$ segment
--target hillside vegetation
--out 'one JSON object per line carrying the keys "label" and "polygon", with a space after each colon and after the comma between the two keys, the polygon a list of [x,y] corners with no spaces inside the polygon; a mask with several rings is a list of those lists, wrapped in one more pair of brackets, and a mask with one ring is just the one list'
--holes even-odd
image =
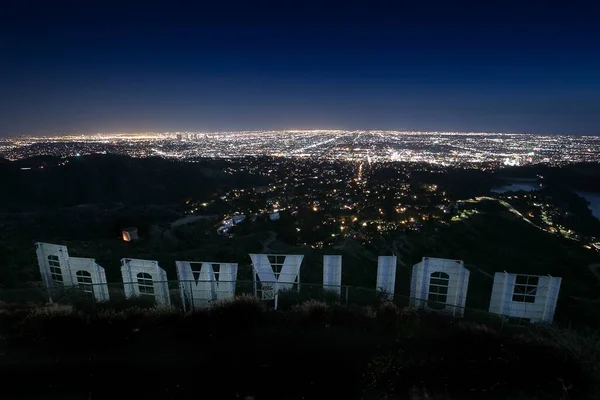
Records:
{"label": "hillside vegetation", "polygon": [[[310,300],[282,311],[273,311],[256,299],[242,296],[231,301],[215,303],[208,309],[184,313],[174,309],[149,309],[131,308],[93,312],[62,306],[0,312],[1,342],[0,372],[3,377],[3,392],[58,394],[81,398],[119,393],[154,398],[224,398],[289,399],[321,399],[325,395],[340,398],[455,399],[483,398],[488,399],[594,399],[599,345],[595,337],[553,328],[498,328],[496,324],[459,321],[383,303],[376,307],[347,307]],[[36,385],[24,387],[17,382],[24,369],[36,379]]]}

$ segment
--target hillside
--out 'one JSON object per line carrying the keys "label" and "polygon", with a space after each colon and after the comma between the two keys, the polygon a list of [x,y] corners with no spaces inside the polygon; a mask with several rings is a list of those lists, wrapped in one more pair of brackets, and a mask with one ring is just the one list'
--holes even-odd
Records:
{"label": "hillside", "polygon": [[[305,255],[301,272],[301,282],[308,284],[322,282],[322,254],[341,254],[343,258],[343,285],[375,288],[377,255],[396,254],[399,260],[396,282],[397,295],[408,296],[411,267],[424,256],[452,258],[464,260],[471,273],[467,304],[468,309],[488,310],[493,273],[505,271],[560,276],[563,280],[556,316],[558,323],[597,325],[598,281],[587,266],[597,261],[594,254],[575,242],[549,234],[534,227],[508,211],[497,202],[483,201],[467,204],[463,212],[465,218],[448,224],[426,227],[420,232],[382,236],[372,243],[361,243],[354,239],[348,239],[341,244],[323,249],[291,245],[282,239],[289,224],[285,217],[276,223],[246,222],[245,231],[254,232],[229,238],[214,235],[214,221],[206,219],[175,227],[169,225],[178,215],[168,209],[156,207],[116,208],[104,215],[96,208],[79,210],[74,219],[73,209],[67,213],[72,218],[65,218],[60,214],[44,214],[36,218],[14,217],[12,228],[29,233],[18,236],[4,236],[4,250],[0,255],[5,261],[0,272],[7,289],[11,284],[22,288],[23,282],[39,280],[33,244],[35,240],[66,244],[72,256],[93,257],[105,268],[109,282],[121,282],[119,258],[126,257],[158,260],[171,280],[176,280],[175,260],[238,262],[239,266],[238,281],[252,280],[249,252],[269,252]],[[119,239],[119,216],[129,215],[128,221],[147,221],[142,226],[143,241],[126,243]],[[92,216],[96,215],[95,223],[87,222],[82,226],[80,221],[85,220],[86,211]],[[26,221],[46,227],[38,230],[27,225]],[[63,221],[59,226],[51,222]]]}
{"label": "hillside", "polygon": [[[297,245],[296,227],[310,235],[326,216],[309,210],[303,213],[309,217],[300,222],[289,212],[282,212],[280,220],[271,222],[265,215],[235,227],[233,239],[215,235],[219,215],[202,215],[201,219],[177,226],[170,225],[187,213],[186,198],[217,199],[225,189],[253,186],[270,178],[241,172],[230,174],[221,172],[226,163],[218,160],[202,160],[194,164],[158,159],[135,159],[119,156],[97,155],[66,160],[44,156],[0,165],[0,175],[13,181],[10,196],[0,196],[5,212],[0,215],[0,286],[5,292],[31,286],[40,279],[33,243],[40,241],[67,245],[72,256],[92,257],[105,268],[108,281],[120,285],[120,259],[124,257],[158,260],[171,280],[176,280],[175,260],[238,262],[240,282],[252,280],[249,253],[267,252],[305,255],[300,278],[304,284],[319,284],[322,279],[322,258],[324,254],[341,254],[343,258],[343,285],[373,289],[375,285],[377,255],[398,255],[396,286],[398,297],[409,295],[411,267],[425,256],[461,259],[472,272],[466,307],[473,309],[488,310],[493,273],[503,271],[557,276],[563,278],[556,316],[558,323],[598,326],[600,319],[598,290],[600,285],[591,265],[598,262],[597,254],[580,243],[538,229],[534,223],[525,221],[500,202],[483,198],[459,201],[453,217],[424,221],[419,230],[375,233],[370,240],[349,236],[337,241],[327,231],[322,246]],[[126,243],[120,239],[120,229],[129,225],[138,226],[142,241]],[[417,173],[413,179],[437,182],[432,174]],[[460,181],[466,172],[459,172],[444,179]],[[475,174],[479,186],[485,186],[485,175]],[[392,171],[392,166],[387,166],[382,173],[387,177]],[[586,204],[567,199],[581,209]],[[525,168],[523,173],[542,172]],[[521,169],[505,172],[513,176]],[[220,206],[227,208],[229,203],[221,201]],[[11,207],[22,211],[6,212]],[[575,170],[588,171],[584,165]]]}
{"label": "hillside", "polygon": [[[515,399],[586,399],[596,393],[597,340],[591,335],[567,330],[501,327],[490,320],[484,323],[463,322],[400,308],[386,302],[376,307],[349,307],[310,301],[282,311],[267,310],[263,303],[250,297],[240,297],[233,301],[214,304],[211,308],[188,313],[168,309],[109,311],[93,312],[61,307],[0,312],[0,352],[0,372],[3,377],[3,394],[21,397],[39,395],[81,399],[115,395],[170,399],[222,398],[227,399],[320,399],[324,396],[351,399]],[[20,382],[24,370],[36,379],[36,385],[23,386]],[[596,346],[593,352],[586,345]]]}

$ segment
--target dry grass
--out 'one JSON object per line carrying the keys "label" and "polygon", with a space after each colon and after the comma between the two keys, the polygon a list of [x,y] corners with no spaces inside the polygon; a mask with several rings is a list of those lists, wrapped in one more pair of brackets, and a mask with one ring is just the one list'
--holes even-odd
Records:
{"label": "dry grass", "polygon": [[304,316],[308,316],[316,314],[322,315],[328,313],[330,310],[330,306],[326,303],[322,301],[316,300],[308,300],[293,306],[292,311],[300,314]]}
{"label": "dry grass", "polygon": [[216,312],[221,310],[234,308],[237,309],[241,309],[248,308],[263,311],[267,310],[265,303],[258,298],[254,296],[247,294],[243,294],[235,297],[234,298],[221,300],[212,302],[209,307],[210,311]]}

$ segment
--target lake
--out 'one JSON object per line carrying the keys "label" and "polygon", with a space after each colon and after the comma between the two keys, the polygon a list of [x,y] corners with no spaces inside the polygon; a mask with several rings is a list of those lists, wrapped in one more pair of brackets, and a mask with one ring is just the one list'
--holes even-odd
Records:
{"label": "lake", "polygon": [[584,198],[590,203],[589,207],[592,212],[592,213],[596,218],[600,219],[600,193],[580,192],[576,192],[578,195]]}
{"label": "lake", "polygon": [[513,191],[523,191],[527,192],[539,190],[543,187],[536,183],[520,182],[518,183],[512,183],[491,189],[492,192],[497,193],[503,193]]}

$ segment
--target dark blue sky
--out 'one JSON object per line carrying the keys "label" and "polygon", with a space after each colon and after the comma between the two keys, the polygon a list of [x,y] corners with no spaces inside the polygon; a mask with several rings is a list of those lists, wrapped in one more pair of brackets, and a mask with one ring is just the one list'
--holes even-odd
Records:
{"label": "dark blue sky", "polygon": [[11,1],[0,10],[0,135],[76,132],[316,128],[452,130],[600,134],[600,7],[593,2],[511,1],[457,1],[383,2],[276,2],[198,1],[193,5],[173,1],[153,2],[95,2]]}

